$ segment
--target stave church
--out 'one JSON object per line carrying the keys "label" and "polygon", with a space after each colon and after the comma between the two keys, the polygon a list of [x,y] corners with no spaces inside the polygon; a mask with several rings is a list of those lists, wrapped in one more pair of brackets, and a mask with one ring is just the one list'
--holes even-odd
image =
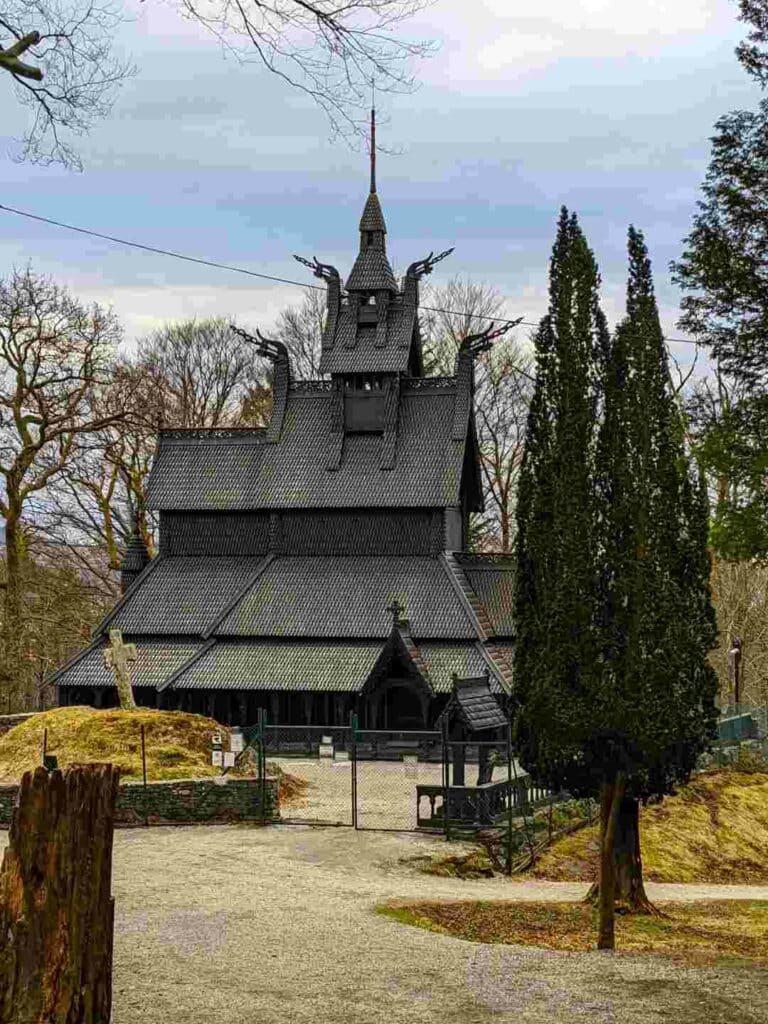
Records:
{"label": "stave church", "polygon": [[229,725],[253,724],[261,707],[270,723],[341,725],[356,711],[362,729],[430,729],[448,702],[456,679],[486,677],[491,691],[501,696],[511,690],[513,565],[509,556],[466,552],[469,516],[484,507],[474,405],[474,361],[483,344],[467,338],[457,354],[453,377],[424,376],[419,320],[419,282],[447,252],[414,261],[398,284],[386,251],[386,226],[376,186],[374,121],[372,116],[370,187],[359,224],[359,250],[345,284],[334,266],[301,259],[326,286],[327,307],[318,380],[293,380],[289,351],[257,332],[258,347],[273,363],[273,409],[266,428],[162,430],[148,484],[148,505],[159,517],[158,554],[152,559],[135,531],[120,570],[122,597],[95,630],[90,644],[52,676],[59,705],[117,706],[117,689],[104,657],[112,627],[137,649],[130,674],[137,705],[203,713]]}

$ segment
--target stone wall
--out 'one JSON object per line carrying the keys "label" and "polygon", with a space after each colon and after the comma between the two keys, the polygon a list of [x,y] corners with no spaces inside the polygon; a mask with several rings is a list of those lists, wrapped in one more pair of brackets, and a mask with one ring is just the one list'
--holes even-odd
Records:
{"label": "stone wall", "polygon": [[[260,806],[261,786],[257,779],[242,779],[224,776],[216,779],[176,780],[147,783],[146,789],[141,782],[126,782],[120,785],[117,798],[115,827],[127,827],[142,825],[222,823],[263,820]],[[19,785],[2,785],[0,789],[0,828],[9,826]],[[280,814],[277,805],[277,779],[266,779],[264,786],[266,809],[264,820],[274,819]]]}
{"label": "stone wall", "polygon": [[0,737],[16,725],[21,724],[28,719],[39,712],[26,713],[6,715],[0,715]]}

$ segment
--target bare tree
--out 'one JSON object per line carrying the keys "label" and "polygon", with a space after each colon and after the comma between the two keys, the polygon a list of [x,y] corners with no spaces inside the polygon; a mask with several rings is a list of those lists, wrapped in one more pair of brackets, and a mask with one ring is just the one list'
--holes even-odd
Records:
{"label": "bare tree", "polygon": [[[532,356],[525,353],[515,337],[500,342],[477,358],[476,385],[476,416],[486,510],[475,518],[471,526],[471,543],[477,547],[508,552],[512,549],[514,524],[514,502],[532,386]],[[504,301],[495,288],[455,277],[442,287],[425,287],[421,305],[435,308],[422,310],[422,332],[425,338],[425,367],[429,374],[452,374],[456,353],[463,338],[488,326],[489,317],[502,319]]]}
{"label": "bare tree", "polygon": [[222,318],[212,318],[200,321],[192,320],[164,326],[139,341],[135,363],[137,374],[143,378],[141,392],[146,418],[175,427],[211,427],[237,425],[241,422],[243,401],[255,385],[263,384],[264,366],[251,347],[230,330],[229,321]]}
{"label": "bare tree", "polygon": [[114,585],[113,574],[119,567],[135,522],[151,557],[156,552],[155,526],[147,510],[146,487],[156,449],[159,429],[262,425],[271,400],[265,376],[265,361],[230,330],[228,320],[210,319],[166,325],[140,340],[136,355],[116,360],[107,386],[93,388],[89,396],[92,413],[106,424],[82,443],[66,471],[48,488],[38,516],[49,538],[69,547],[72,563],[93,576],[100,574],[105,595]]}
{"label": "bare tree", "polygon": [[394,31],[400,24],[431,4],[431,0],[261,0],[254,4],[233,0],[177,0],[184,15],[203,24],[227,50],[244,63],[256,62],[308,96],[326,113],[334,134],[365,134],[368,128],[359,113],[369,102],[372,79],[379,91],[408,92],[414,88],[414,78],[407,72],[410,60],[428,55],[434,44],[425,41],[411,42],[398,38]]}
{"label": "bare tree", "polygon": [[[30,697],[29,707],[42,709],[54,705],[55,693],[46,678],[50,672],[79,651],[90,639],[92,628],[103,616],[119,594],[113,573],[112,587],[105,591],[101,578],[73,561],[70,547],[50,544],[50,537],[43,531],[25,523],[23,530],[23,556],[20,563],[21,621],[18,649],[17,677]],[[11,705],[9,692],[0,702],[0,711],[5,713]],[[5,559],[0,562],[0,578],[5,585]]]}
{"label": "bare tree", "polygon": [[23,555],[22,520],[30,499],[46,489],[70,464],[84,438],[120,420],[122,410],[109,417],[93,412],[89,397],[95,385],[104,384],[122,331],[112,313],[94,304],[89,310],[48,279],[27,271],[14,270],[9,279],[0,281],[0,467],[5,493],[0,500],[0,514],[4,517],[6,532],[6,584],[2,630],[4,686],[12,692],[12,700],[26,707],[32,697],[17,686],[19,646],[22,629],[21,575]]}
{"label": "bare tree", "polygon": [[318,289],[308,289],[300,306],[288,307],[280,313],[274,332],[275,337],[285,345],[290,353],[292,369],[298,379],[317,379],[321,377],[319,370],[322,336],[326,313],[326,295]]}
{"label": "bare tree", "polygon": [[154,554],[154,532],[146,510],[145,487],[155,449],[159,412],[152,406],[156,393],[156,382],[145,377],[139,367],[124,359],[118,359],[114,365],[107,386],[93,388],[89,398],[92,415],[109,421],[105,427],[83,439],[75,456],[64,471],[47,489],[36,511],[36,519],[50,542],[68,549],[71,564],[99,583],[105,600],[114,590],[115,571],[119,569],[128,539],[136,522],[150,554]]}
{"label": "bare tree", "polygon": [[711,583],[720,641],[718,648],[711,653],[710,660],[718,675],[720,686],[720,706],[727,707],[733,700],[732,682],[729,678],[728,653],[736,636],[742,639],[744,652],[742,664],[741,702],[748,705],[768,706],[768,561],[757,559],[730,560],[714,555],[712,562]]}
{"label": "bare tree", "polygon": [[117,85],[136,72],[134,66],[118,61],[112,53],[115,26],[122,20],[107,0],[0,0],[0,67],[12,77],[18,100],[31,109],[31,125],[23,140],[22,160],[46,164],[56,162],[81,170],[80,158],[60,134],[62,130],[78,135],[85,134],[96,120],[109,114],[114,101]]}

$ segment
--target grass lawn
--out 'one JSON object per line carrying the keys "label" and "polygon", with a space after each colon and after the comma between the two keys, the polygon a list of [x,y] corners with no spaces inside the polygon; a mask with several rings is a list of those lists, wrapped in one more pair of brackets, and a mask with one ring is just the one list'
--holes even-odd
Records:
{"label": "grass lawn", "polygon": [[[616,950],[628,954],[658,954],[684,964],[723,966],[735,965],[768,967],[768,901],[699,901],[688,903],[660,904],[659,909],[669,916],[616,915]],[[398,900],[379,905],[377,912],[400,922],[475,942],[516,944],[569,952],[589,951],[596,948],[597,910],[584,903],[520,903],[509,901],[476,901],[438,902]]]}

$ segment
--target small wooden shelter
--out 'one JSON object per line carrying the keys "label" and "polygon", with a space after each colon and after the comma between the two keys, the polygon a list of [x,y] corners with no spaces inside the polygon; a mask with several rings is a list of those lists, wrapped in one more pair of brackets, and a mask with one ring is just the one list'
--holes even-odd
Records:
{"label": "small wooden shelter", "polygon": [[436,722],[438,728],[448,727],[448,740],[452,742],[452,786],[465,786],[466,746],[471,742],[478,742],[478,786],[491,781],[492,765],[489,759],[489,742],[500,739],[503,732],[508,726],[508,718],[492,690],[489,675],[461,679],[454,673],[452,679],[452,692],[446,705]]}

